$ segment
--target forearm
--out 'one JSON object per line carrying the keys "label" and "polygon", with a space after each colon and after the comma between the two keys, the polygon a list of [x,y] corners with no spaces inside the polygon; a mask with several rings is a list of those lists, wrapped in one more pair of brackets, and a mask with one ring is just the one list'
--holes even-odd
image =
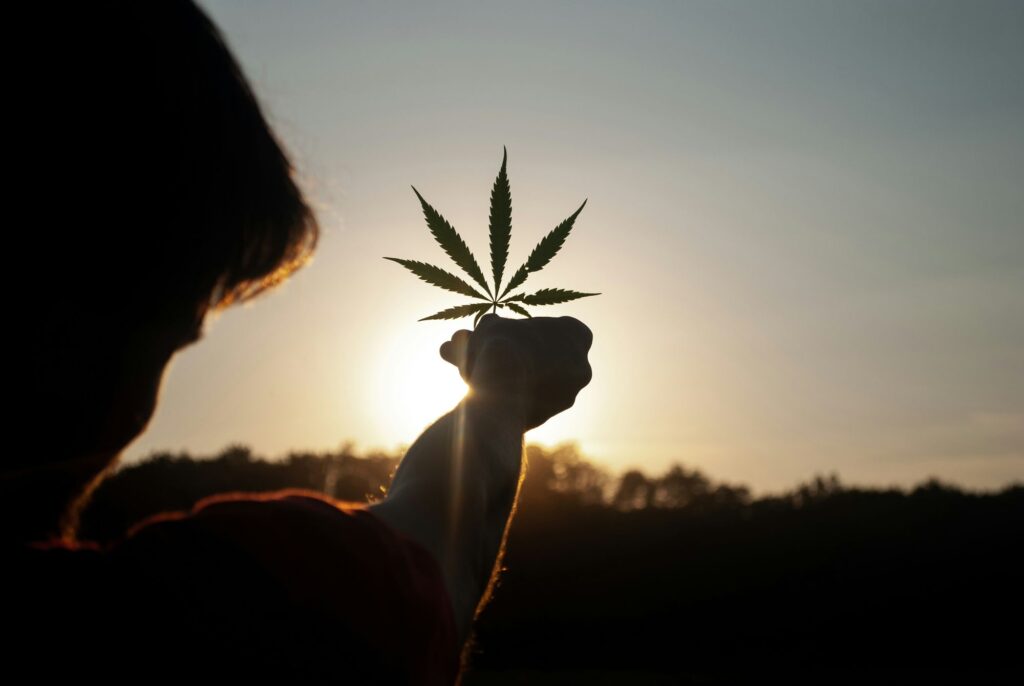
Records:
{"label": "forearm", "polygon": [[521,475],[523,432],[522,419],[514,409],[472,395],[426,430],[409,449],[396,474],[386,500],[371,507],[372,511],[387,523],[420,543],[434,554],[442,570],[452,601],[460,636],[464,639],[481,600],[486,595],[495,566],[501,554],[506,529],[515,504]]}

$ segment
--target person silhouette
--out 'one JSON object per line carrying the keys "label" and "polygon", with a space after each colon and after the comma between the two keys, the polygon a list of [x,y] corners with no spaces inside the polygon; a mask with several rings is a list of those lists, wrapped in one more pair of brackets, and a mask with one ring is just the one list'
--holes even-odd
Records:
{"label": "person silhouette", "polygon": [[153,417],[165,368],[176,353],[199,340],[208,314],[259,297],[308,263],[320,237],[317,221],[296,180],[296,174],[217,27],[192,1],[72,3],[30,25],[48,27],[39,49],[57,65],[26,85],[33,136],[23,161],[24,178],[59,180],[27,185],[20,201],[42,219],[13,238],[16,255],[41,255],[36,279],[17,298],[14,446],[0,464],[0,519],[7,593],[5,653],[9,672],[71,677],[94,673],[107,681],[274,678],[357,683],[451,683],[458,677],[460,649],[490,592],[522,476],[523,433],[568,408],[591,377],[589,328],[570,317],[511,320],[488,314],[473,331],[459,331],[439,350],[471,386],[465,399],[425,431],[404,456],[386,498],[372,506],[337,502],[312,491],[290,490],[261,494],[227,493],[205,499],[188,512],[164,513],[139,522],[117,541],[103,545],[77,538],[77,517],[91,494]]}

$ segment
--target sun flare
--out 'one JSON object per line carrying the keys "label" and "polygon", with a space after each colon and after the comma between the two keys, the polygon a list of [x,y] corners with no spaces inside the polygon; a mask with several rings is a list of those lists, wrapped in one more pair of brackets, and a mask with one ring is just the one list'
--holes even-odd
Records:
{"label": "sun flare", "polygon": [[455,368],[440,358],[439,347],[448,337],[433,327],[410,327],[403,329],[402,334],[389,337],[391,345],[384,349],[377,361],[376,376],[376,416],[383,433],[392,437],[395,442],[409,444],[432,422],[455,406],[468,390]]}

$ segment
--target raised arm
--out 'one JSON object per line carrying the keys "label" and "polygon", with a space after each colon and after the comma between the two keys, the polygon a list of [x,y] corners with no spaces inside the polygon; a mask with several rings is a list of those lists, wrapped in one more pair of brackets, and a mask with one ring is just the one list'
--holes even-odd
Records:
{"label": "raised arm", "polygon": [[432,552],[440,564],[452,602],[461,643],[467,637],[473,618],[488,596],[515,504],[522,473],[523,433],[573,405],[576,395],[592,378],[587,356],[592,340],[590,329],[571,317],[512,320],[487,314],[473,332],[461,330],[440,348],[442,357],[456,366],[472,390],[462,402],[428,428],[410,448],[397,471],[387,498],[369,508],[376,515]]}

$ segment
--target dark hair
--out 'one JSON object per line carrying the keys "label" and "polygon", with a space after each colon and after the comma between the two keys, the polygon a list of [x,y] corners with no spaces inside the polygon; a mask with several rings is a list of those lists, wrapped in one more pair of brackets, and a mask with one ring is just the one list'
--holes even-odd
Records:
{"label": "dark hair", "polygon": [[60,254],[57,277],[86,292],[97,312],[141,314],[169,301],[195,302],[208,297],[211,310],[252,298],[285,279],[311,257],[319,235],[315,218],[295,181],[292,165],[272,132],[251,89],[217,28],[190,0],[148,0],[144,2],[81,3],[72,11],[78,26],[70,25],[73,62],[62,75],[68,95],[63,134],[77,158],[64,158],[75,174],[66,180],[77,200],[78,216],[67,218],[51,248]]}
{"label": "dark hair", "polygon": [[7,268],[19,277],[8,293],[13,304],[12,366],[22,372],[8,392],[18,410],[11,446],[0,462],[0,535],[30,537],[51,534],[58,512],[95,485],[107,464],[150,420],[165,363],[207,311],[250,299],[283,280],[310,258],[318,239],[318,225],[293,176],[292,166],[270,129],[247,82],[216,27],[191,0],[100,0],[93,2],[28,4],[18,23],[21,41],[9,86],[13,124],[8,127],[8,182],[16,189],[5,198]]}

